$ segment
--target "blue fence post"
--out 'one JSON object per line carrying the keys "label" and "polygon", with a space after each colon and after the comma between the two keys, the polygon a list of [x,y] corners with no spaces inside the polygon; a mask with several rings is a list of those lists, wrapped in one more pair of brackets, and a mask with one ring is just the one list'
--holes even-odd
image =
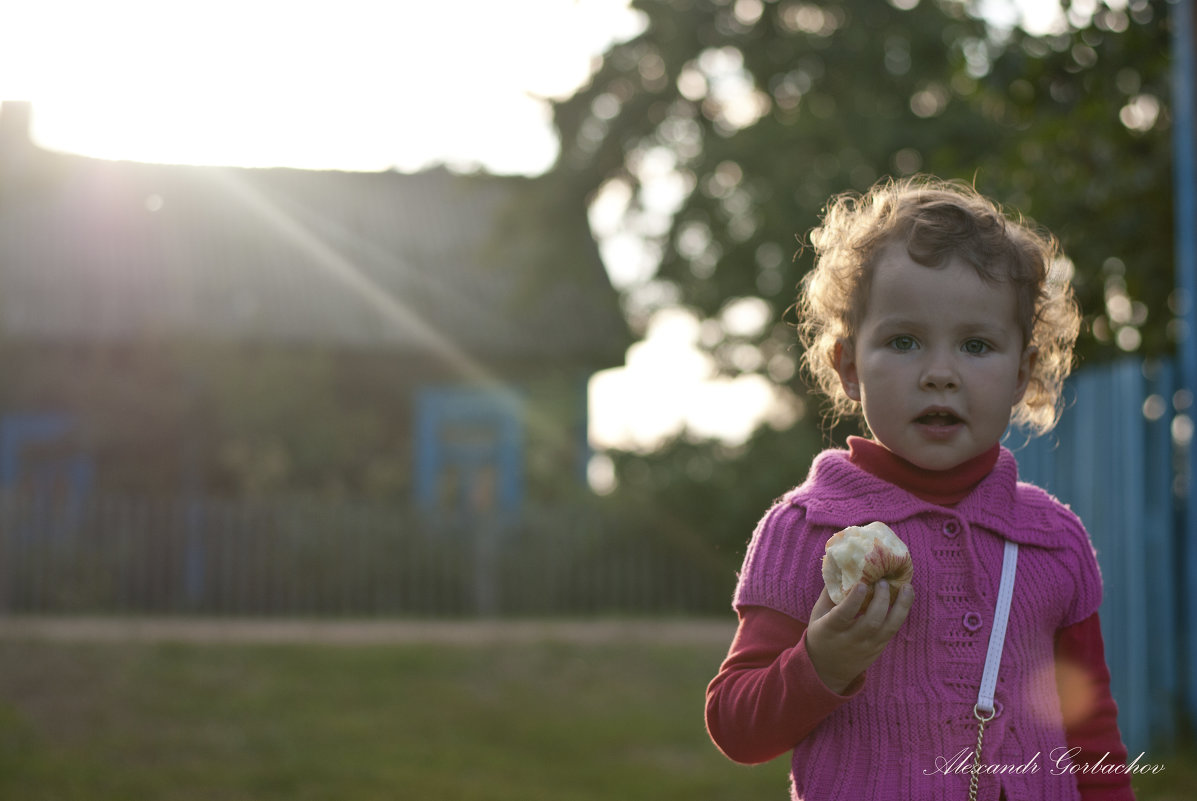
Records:
{"label": "blue fence post", "polygon": [[[1179,388],[1197,394],[1197,225],[1197,117],[1193,106],[1197,97],[1197,65],[1193,5],[1192,0],[1177,0],[1172,5],[1172,110],[1176,284],[1182,296],[1185,334],[1180,343]],[[1185,593],[1181,610],[1184,651],[1184,703],[1190,723],[1197,726],[1197,594]],[[1188,577],[1197,577],[1197,515],[1193,508],[1193,499],[1197,497],[1197,451],[1189,446],[1185,474],[1185,508],[1183,516],[1180,560]]]}
{"label": "blue fence post", "polygon": [[206,563],[206,555],[204,531],[204,503],[189,493],[184,502],[185,551],[184,558],[184,591],[186,602],[189,608],[195,608],[203,603],[205,595]]}
{"label": "blue fence post", "polygon": [[[1174,480],[1171,401],[1175,388],[1175,366],[1172,360],[1157,360],[1144,365],[1147,397],[1153,402],[1149,415],[1145,409],[1146,442],[1145,453],[1146,518],[1144,532],[1144,549],[1161,564],[1169,566],[1162,580],[1146,581],[1144,589],[1147,613],[1144,629],[1149,643],[1181,643],[1178,621],[1179,589],[1184,584],[1176,551],[1179,511]],[[1150,708],[1150,721],[1153,738],[1162,743],[1174,743],[1177,733],[1176,702],[1179,694],[1177,662],[1181,649],[1154,647],[1147,677]]]}
{"label": "blue fence post", "polygon": [[1102,488],[1094,487],[1091,492],[1104,494],[1113,502],[1105,546],[1116,558],[1106,562],[1105,570],[1116,566],[1118,599],[1122,608],[1115,621],[1122,627],[1117,640],[1123,644],[1121,694],[1126,704],[1119,710],[1124,738],[1135,754],[1151,747],[1149,661],[1170,649],[1150,649],[1147,634],[1147,621],[1150,611],[1146,602],[1147,575],[1144,542],[1148,517],[1146,498],[1146,429],[1142,406],[1145,396],[1145,383],[1140,362],[1136,359],[1119,362],[1114,371],[1115,390],[1107,396],[1112,407],[1109,412],[1119,436],[1110,443],[1113,447],[1101,456],[1108,475],[1108,487],[1121,489],[1121,498],[1114,492],[1102,493]]}

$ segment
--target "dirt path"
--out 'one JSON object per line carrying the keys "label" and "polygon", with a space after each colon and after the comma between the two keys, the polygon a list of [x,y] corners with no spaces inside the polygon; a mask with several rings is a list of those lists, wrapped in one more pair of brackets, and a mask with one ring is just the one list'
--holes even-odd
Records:
{"label": "dirt path", "polygon": [[735,630],[735,620],[690,619],[510,620],[466,620],[462,621],[384,620],[238,619],[234,618],[0,616],[0,639],[70,642],[153,642],[282,644],[287,643],[320,643],[338,645],[426,643],[456,645],[480,645],[556,641],[573,644],[650,643],[700,645],[728,645]]}

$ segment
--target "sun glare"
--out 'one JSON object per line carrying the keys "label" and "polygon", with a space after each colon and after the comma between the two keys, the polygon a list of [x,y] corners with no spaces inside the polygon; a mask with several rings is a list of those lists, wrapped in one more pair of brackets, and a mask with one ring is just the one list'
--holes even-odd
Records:
{"label": "sun glare", "polygon": [[104,3],[43,0],[7,5],[0,13],[6,46],[0,50],[0,97],[34,101],[33,135],[42,146],[104,158],[179,163],[411,171],[436,163],[508,173],[538,174],[551,166],[557,152],[544,98],[566,96],[589,77],[593,59],[613,40],[636,32],[636,19],[623,0],[511,0],[463,0],[451,4],[418,0],[344,0],[298,3],[287,0],[211,0],[202,4],[123,0]]}
{"label": "sun glare", "polygon": [[761,423],[768,422],[783,428],[793,423],[799,412],[777,387],[759,375],[744,374],[734,377],[720,377],[710,356],[697,348],[702,326],[690,312],[673,309],[658,312],[650,324],[646,338],[629,349],[625,367],[602,371],[590,381],[590,440],[599,449],[650,450],[685,432],[703,439],[717,439],[734,446],[743,443]]}

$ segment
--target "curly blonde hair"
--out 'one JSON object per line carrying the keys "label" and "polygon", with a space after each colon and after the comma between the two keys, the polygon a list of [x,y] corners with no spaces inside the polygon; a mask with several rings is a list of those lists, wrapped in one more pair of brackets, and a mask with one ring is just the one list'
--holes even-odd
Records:
{"label": "curly blonde hair", "polygon": [[1015,289],[1017,314],[1024,345],[1038,348],[1025,395],[1012,412],[1012,421],[1037,435],[1052,430],[1060,415],[1062,385],[1070,371],[1081,318],[1057,239],[1020,216],[1014,219],[968,184],[922,176],[898,180],[883,180],[864,194],[847,193],[834,197],[809,240],[816,257],[814,267],[802,280],[797,305],[799,338],[804,346],[803,367],[815,385],[830,398],[832,421],[859,413],[859,406],[844,393],[835,366],[836,341],[853,339],[864,314],[873,268],[881,251],[892,243],[902,243],[913,261],[933,268],[956,256],[973,267],[986,283],[1010,283]]}

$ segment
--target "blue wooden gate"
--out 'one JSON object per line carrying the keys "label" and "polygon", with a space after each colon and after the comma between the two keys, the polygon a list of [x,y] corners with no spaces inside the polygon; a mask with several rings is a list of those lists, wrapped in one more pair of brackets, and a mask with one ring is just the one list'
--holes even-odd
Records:
{"label": "blue wooden gate", "polygon": [[1040,485],[1073,508],[1086,525],[1095,546],[1103,576],[1102,628],[1122,732],[1132,756],[1151,748],[1172,746],[1176,738],[1182,689],[1180,675],[1184,642],[1194,635],[1193,621],[1180,620],[1180,589],[1184,584],[1179,518],[1182,501],[1176,469],[1178,448],[1187,446],[1192,426],[1184,411],[1191,399],[1179,396],[1174,402],[1175,368],[1169,361],[1144,362],[1135,358],[1081,370],[1069,380],[1065,395],[1069,405],[1053,433],[1030,441],[1012,431],[1006,443],[1018,457],[1021,479]]}

